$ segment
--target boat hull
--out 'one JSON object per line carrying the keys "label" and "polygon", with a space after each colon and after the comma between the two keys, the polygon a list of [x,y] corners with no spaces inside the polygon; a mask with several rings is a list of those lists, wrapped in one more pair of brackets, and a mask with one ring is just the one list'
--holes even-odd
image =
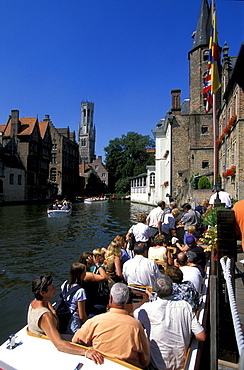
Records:
{"label": "boat hull", "polygon": [[64,217],[71,216],[72,212],[72,209],[68,209],[70,210],[47,210],[47,216],[50,217]]}
{"label": "boat hull", "polygon": [[85,199],[84,202],[86,204],[94,204],[101,203],[105,203],[109,200],[108,199],[102,200],[97,200]]}
{"label": "boat hull", "polygon": [[16,343],[21,343],[11,350],[7,348],[8,346],[8,340],[0,346],[0,368],[4,370],[44,370],[42,369],[72,370],[79,369],[78,364],[81,364],[82,370],[86,370],[101,369],[99,370],[107,369],[116,370],[131,369],[140,370],[138,368],[119,360],[113,359],[104,359],[104,364],[98,366],[94,362],[83,356],[73,355],[58,351],[49,339],[43,339],[40,337],[29,335],[27,333],[26,327],[25,327],[16,333]]}

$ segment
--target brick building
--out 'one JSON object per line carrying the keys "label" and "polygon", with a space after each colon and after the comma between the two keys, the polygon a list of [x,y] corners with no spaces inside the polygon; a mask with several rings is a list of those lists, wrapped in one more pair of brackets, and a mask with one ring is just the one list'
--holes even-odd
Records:
{"label": "brick building", "polygon": [[[49,198],[49,191],[47,184],[49,173],[49,166],[51,147],[51,138],[48,122],[39,122],[37,117],[27,117],[19,118],[19,110],[12,110],[6,125],[1,125],[1,140],[2,146],[1,150],[3,155],[2,162],[5,168],[5,174],[9,172],[9,189],[5,182],[4,196],[4,200],[45,200]],[[11,188],[16,187],[15,199],[11,196]],[[12,157],[12,160],[6,161],[7,155]],[[23,195],[23,185],[24,187],[24,198]],[[12,163],[19,163],[14,165]],[[11,167],[9,164],[11,161]]]}
{"label": "brick building", "polygon": [[49,115],[45,115],[44,121],[49,123],[52,144],[51,155],[50,167],[49,174],[49,181],[52,185],[52,189],[56,189],[55,190],[51,197],[57,196],[73,200],[78,194],[79,172],[79,149],[78,145],[75,140],[75,132],[70,132],[69,127],[56,129],[50,119]]}
{"label": "brick building", "polygon": [[222,176],[222,186],[235,199],[244,199],[244,149],[243,145],[244,135],[244,77],[243,73],[244,57],[244,42],[241,46],[238,57],[230,57],[228,53],[229,48],[225,45],[223,49],[222,78],[222,103],[218,113],[219,117],[219,137],[218,141],[219,149],[219,171]]}

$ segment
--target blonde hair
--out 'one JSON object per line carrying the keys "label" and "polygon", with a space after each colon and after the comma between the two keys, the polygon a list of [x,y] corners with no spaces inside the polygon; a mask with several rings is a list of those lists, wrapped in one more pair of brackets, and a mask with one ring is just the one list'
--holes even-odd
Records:
{"label": "blonde hair", "polygon": [[187,228],[187,232],[192,234],[194,234],[192,233],[196,231],[196,227],[194,226],[188,226]]}
{"label": "blonde hair", "polygon": [[174,217],[175,219],[180,213],[180,212],[178,208],[174,208],[171,212],[171,213]]}
{"label": "blonde hair", "polygon": [[140,222],[145,223],[147,216],[145,213],[141,213],[137,214],[136,218],[137,222]]}
{"label": "blonde hair", "polygon": [[114,256],[115,258],[115,256],[120,258],[122,254],[121,250],[120,243],[115,241],[112,241],[108,247],[107,252],[106,251],[105,257],[106,259],[112,256]]}
{"label": "blonde hair", "polygon": [[199,204],[202,206],[208,206],[209,204],[209,200],[207,199],[203,199],[201,203]]}
{"label": "blonde hair", "polygon": [[105,252],[105,251],[99,248],[97,248],[92,251],[92,252],[94,256],[99,255],[100,255],[104,256]]}

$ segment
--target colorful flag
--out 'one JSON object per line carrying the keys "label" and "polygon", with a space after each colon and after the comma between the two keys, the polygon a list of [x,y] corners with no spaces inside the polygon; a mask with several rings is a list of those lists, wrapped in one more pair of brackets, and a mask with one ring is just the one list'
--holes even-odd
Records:
{"label": "colorful flag", "polygon": [[212,107],[213,97],[212,95],[216,93],[221,86],[220,79],[220,49],[218,45],[217,29],[216,20],[216,13],[214,9],[212,20],[212,26],[209,43],[209,47],[208,68],[204,80],[203,95],[206,100],[206,106],[205,108],[207,114]]}

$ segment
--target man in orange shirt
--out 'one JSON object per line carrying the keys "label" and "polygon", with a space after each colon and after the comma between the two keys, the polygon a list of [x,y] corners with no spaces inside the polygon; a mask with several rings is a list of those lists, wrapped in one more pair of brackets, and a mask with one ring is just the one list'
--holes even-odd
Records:
{"label": "man in orange shirt", "polygon": [[148,365],[150,360],[150,352],[149,343],[141,323],[137,320],[129,315],[127,311],[124,309],[129,297],[129,289],[124,283],[117,283],[112,286],[110,293],[110,311],[104,314],[98,315],[86,321],[73,337],[72,342],[90,346],[104,355],[113,358],[120,359],[140,368]]}
{"label": "man in orange shirt", "polygon": [[239,236],[241,235],[242,237],[242,249],[244,252],[244,200],[240,200],[234,204],[233,208],[235,216],[235,227],[236,235]]}

